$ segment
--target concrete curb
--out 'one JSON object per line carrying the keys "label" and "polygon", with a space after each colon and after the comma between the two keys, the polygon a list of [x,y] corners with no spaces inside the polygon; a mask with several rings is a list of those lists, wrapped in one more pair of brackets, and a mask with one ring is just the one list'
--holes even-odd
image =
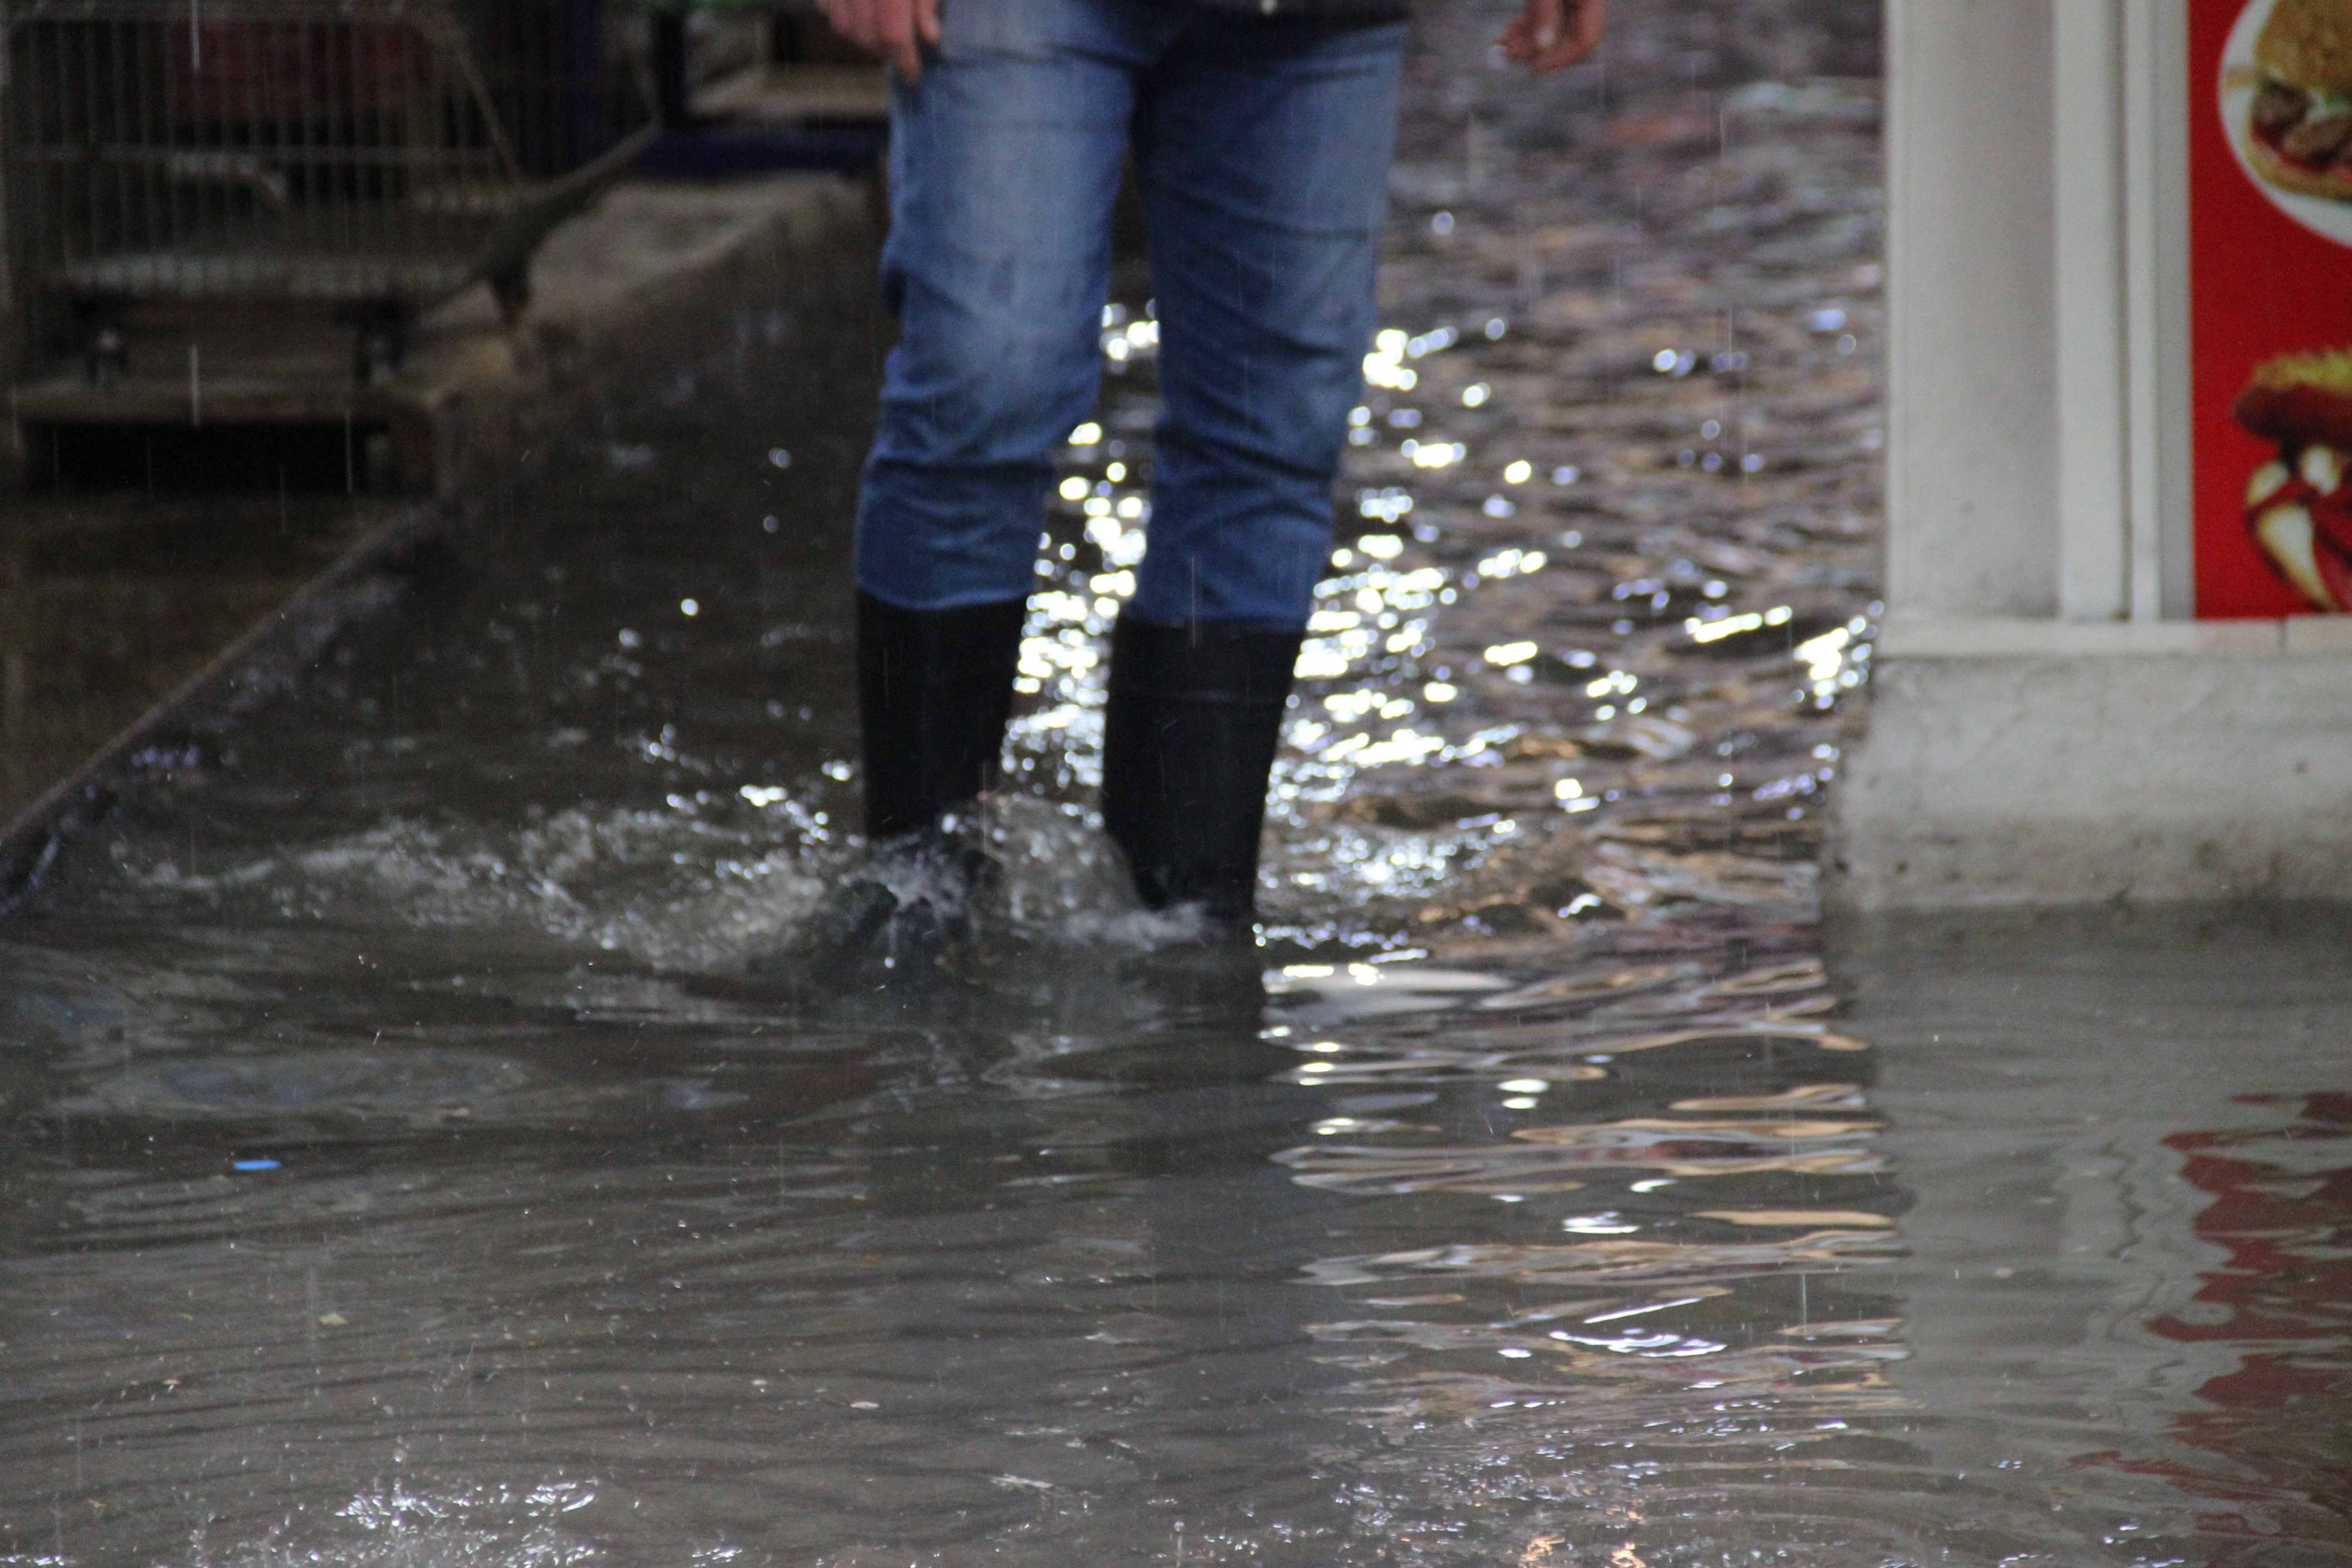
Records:
{"label": "concrete curb", "polygon": [[514,329],[506,329],[487,289],[472,289],[423,321],[394,395],[413,414],[394,434],[404,479],[446,500],[480,495],[526,465],[560,432],[676,374],[742,345],[755,312],[780,303],[792,277],[872,223],[872,195],[865,184],[828,175],[787,174],[714,183],[635,183],[614,187],[593,212],[559,228],[543,246],[533,267],[534,303]]}
{"label": "concrete curb", "polygon": [[1867,736],[1844,757],[1826,845],[1830,903],[1854,911],[2245,900],[2343,900],[2352,889],[2352,810],[2342,784],[2352,773],[2352,707],[2344,700],[2344,658],[2335,653],[2178,653],[1885,658],[1874,672]]}

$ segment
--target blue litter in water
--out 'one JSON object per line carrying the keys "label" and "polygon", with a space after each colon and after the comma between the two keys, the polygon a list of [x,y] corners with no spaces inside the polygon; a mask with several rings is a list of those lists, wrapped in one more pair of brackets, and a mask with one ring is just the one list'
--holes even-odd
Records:
{"label": "blue litter in water", "polygon": [[238,1172],[257,1172],[280,1169],[280,1162],[273,1159],[249,1159],[232,1162],[232,1169]]}

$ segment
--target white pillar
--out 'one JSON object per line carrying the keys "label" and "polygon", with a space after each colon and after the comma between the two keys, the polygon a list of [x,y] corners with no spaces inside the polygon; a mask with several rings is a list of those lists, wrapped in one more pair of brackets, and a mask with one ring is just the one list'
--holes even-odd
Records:
{"label": "white pillar", "polygon": [[2051,282],[2053,249],[2051,24],[2047,0],[1892,0],[1887,8],[1889,227],[1888,601],[1902,613],[1939,616],[2047,616],[2056,606],[2057,369],[2050,352],[2056,314]]}
{"label": "white pillar", "polygon": [[2123,41],[2121,8],[2105,3],[2057,5],[2053,18],[2054,96],[2053,193],[2055,212],[2066,216],[2054,228],[2059,614],[2069,621],[2112,621],[2128,614],[2131,487],[2126,352]]}
{"label": "white pillar", "polygon": [[1833,820],[1834,897],[1860,908],[2244,897],[2352,897],[2352,616],[2200,623],[2190,619],[2186,0],[1888,0],[1889,355],[1888,603],[1867,737],[1849,755]]}

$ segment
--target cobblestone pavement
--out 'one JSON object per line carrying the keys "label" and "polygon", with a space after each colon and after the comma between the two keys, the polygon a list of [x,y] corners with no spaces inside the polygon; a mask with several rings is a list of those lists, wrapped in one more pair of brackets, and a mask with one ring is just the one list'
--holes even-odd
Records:
{"label": "cobblestone pavement", "polygon": [[[1450,0],[1423,9],[1409,64],[1378,339],[1346,468],[1349,510],[1301,665],[1301,699],[1279,769],[1268,910],[1274,940],[1498,958],[1573,936],[1605,948],[1797,942],[1816,911],[1821,809],[1866,672],[1874,604],[1881,437],[1877,7],[1864,4],[1620,4],[1604,58],[1540,82],[1503,63],[1491,46],[1510,9],[1492,0]],[[1139,298],[1106,314],[1110,394],[1072,456],[1055,532],[1067,574],[1041,592],[1024,683],[1039,696],[1015,739],[1037,772],[1089,783],[1100,685],[1093,650],[1143,545],[1155,330]]]}

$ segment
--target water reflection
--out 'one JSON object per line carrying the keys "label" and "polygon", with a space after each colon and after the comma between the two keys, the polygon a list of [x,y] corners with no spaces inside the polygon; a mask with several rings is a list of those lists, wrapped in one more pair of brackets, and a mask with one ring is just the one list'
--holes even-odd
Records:
{"label": "water reflection", "polygon": [[2196,1239],[2224,1253],[2218,1266],[2201,1270],[2189,1300],[2147,1320],[2147,1331],[2191,1351],[2224,1351],[2227,1365],[2195,1387],[2198,1410],[2173,1418],[2169,1435],[2200,1458],[2185,1462],[2108,1450],[2076,1461],[2161,1478],[2200,1502],[2199,1531],[2231,1545],[2248,1560],[2294,1551],[2352,1552],[2352,1472],[2343,1462],[2352,1408],[2352,1326],[2346,1321],[2352,1289],[2352,1095],[2330,1092],[2243,1097],[2268,1115],[2255,1127],[2174,1133],[2162,1145],[2181,1157],[2180,1177],[2210,1200],[2189,1226]]}
{"label": "water reflection", "polygon": [[[1274,1035],[1303,1058],[1286,1077],[1331,1092],[1334,1113],[1274,1158],[1303,1185],[1358,1200],[1371,1235],[1446,1230],[1497,1237],[1328,1253],[1303,1265],[1303,1280],[1339,1298],[1310,1328],[1326,1361],[1359,1373],[1347,1395],[1388,1451],[1365,1466],[1355,1505],[1415,1561],[1735,1562],[1700,1521],[1717,1510],[1740,1514],[1736,1539],[1773,1539],[1779,1552],[1853,1551],[1842,1471],[1885,1472],[1885,1443],[1918,1416],[1892,1370],[1909,1354],[1889,1267],[1907,1256],[1896,1225],[1908,1199],[1893,1183],[1866,1089],[1876,1065],[1864,1043],[1804,1016],[1829,1002],[1820,964],[1809,955],[1728,967],[1718,958],[1642,963],[1602,956],[1570,972],[1502,980],[1413,963],[1291,966],[1276,977]],[[1482,1203],[1476,1218],[1429,1205]]]}
{"label": "water reflection", "polygon": [[1101,650],[1148,531],[1155,336],[1143,287],[1103,320],[1109,393],[1066,448],[1023,656],[1011,784],[991,805],[1004,906],[945,971],[818,985],[792,957],[809,912],[856,846],[844,532],[873,375],[859,298],[810,302],[790,360],[730,362],[614,422],[462,539],[467,573],[345,645],[309,687],[79,843],[1,932],[0,1562],[1602,1564],[1612,1566],[2339,1561],[2337,1241],[2342,932],[2315,919],[2260,931],[1871,931],[1833,978],[1816,926],[1817,801],[1834,781],[1872,632],[1875,168],[1864,5],[1624,5],[1612,68],[1523,103],[1494,86],[1475,5],[1424,9],[1385,319],[1279,777],[1261,949],[1207,949],[1134,904],[1088,810],[1100,752]]}

